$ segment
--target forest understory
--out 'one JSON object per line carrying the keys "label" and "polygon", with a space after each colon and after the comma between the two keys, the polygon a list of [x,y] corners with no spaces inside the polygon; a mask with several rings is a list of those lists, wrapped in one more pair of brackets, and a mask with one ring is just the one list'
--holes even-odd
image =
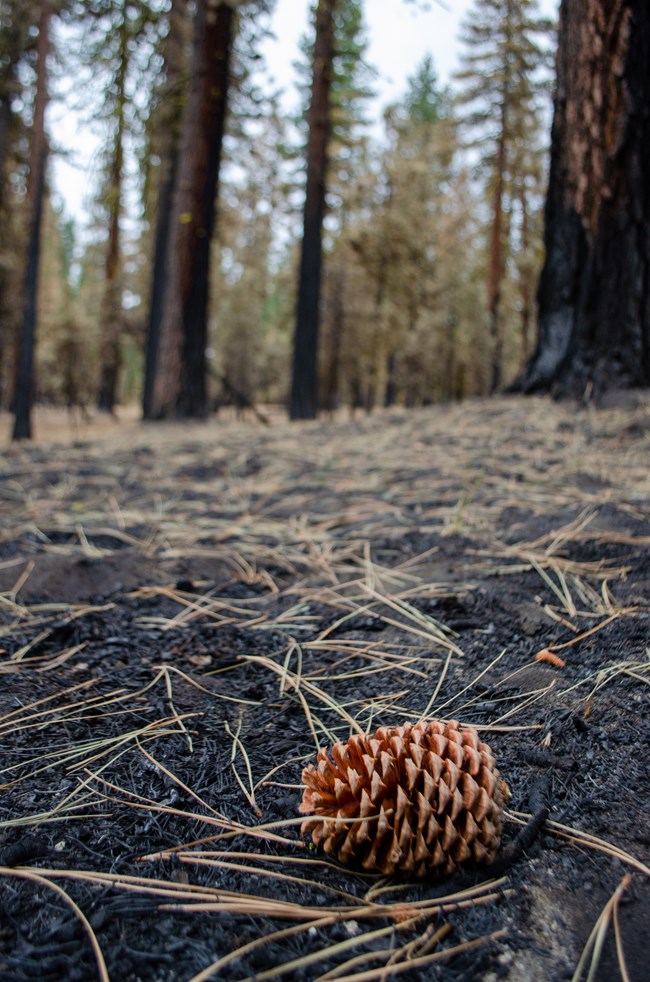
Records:
{"label": "forest understory", "polygon": [[[647,940],[650,927],[650,628],[650,397],[601,408],[517,398],[297,424],[218,418],[204,424],[66,423],[54,440],[4,447],[0,474],[0,979],[11,980],[335,980],[429,979],[531,982],[647,980]],[[319,852],[300,833],[301,771],[321,746],[349,736],[353,722],[368,731],[419,719],[423,714],[475,725],[492,748],[512,796],[507,805],[503,845],[513,842],[541,796],[550,814],[535,842],[509,868],[471,868],[441,881],[389,878],[344,866]],[[37,413],[37,433],[56,434]]]}

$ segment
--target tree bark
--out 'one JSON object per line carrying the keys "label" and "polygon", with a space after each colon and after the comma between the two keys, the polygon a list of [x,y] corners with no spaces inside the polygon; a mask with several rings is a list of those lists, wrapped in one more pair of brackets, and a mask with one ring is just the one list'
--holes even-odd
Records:
{"label": "tree bark", "polygon": [[7,96],[0,92],[0,208],[2,207],[4,199],[5,183],[5,172],[9,146],[9,134],[11,119],[11,110],[9,100]]}
{"label": "tree bark", "polygon": [[519,291],[521,308],[521,349],[519,371],[523,370],[530,356],[531,336],[531,323],[533,312],[534,284],[534,275],[529,267],[530,241],[529,212],[526,185],[522,183],[518,194],[521,213],[521,260],[518,264]]}
{"label": "tree bark", "polygon": [[172,223],[173,196],[177,177],[180,148],[181,114],[181,95],[186,68],[185,45],[185,24],[187,17],[187,0],[172,0],[169,18],[169,28],[164,50],[165,78],[162,95],[160,166],[160,178],[156,211],[156,223],[146,347],[143,395],[143,418],[153,419],[153,390],[156,373],[165,286],[165,264]]}
{"label": "tree bark", "polygon": [[526,392],[552,392],[559,395],[597,396],[606,388],[650,385],[650,100],[650,5],[644,0],[563,0],[561,9],[550,179],[545,214],[546,258],[538,290],[539,316],[538,344],[528,368],[513,388]]}
{"label": "tree bark", "polygon": [[121,249],[121,234],[120,223],[122,208],[122,193],[124,158],[126,88],[129,54],[127,25],[123,22],[121,29],[119,63],[115,79],[117,106],[117,116],[114,143],[111,157],[106,198],[108,210],[108,237],[105,264],[105,278],[101,314],[100,375],[97,403],[97,408],[101,411],[112,413],[115,407],[120,360],[120,338],[122,326],[122,301],[120,277]]}
{"label": "tree bark", "polygon": [[227,105],[230,57],[234,15],[233,7],[219,0],[198,0],[196,5],[191,80],[184,116],[173,211],[173,220],[166,258],[166,283],[156,369],[151,400],[151,418],[201,418],[207,415],[206,358],[210,249],[215,226],[215,208]]}
{"label": "tree bark", "polygon": [[322,230],[325,211],[327,161],[327,151],[331,128],[331,87],[334,50],[334,20],[335,0],[319,0],[316,13],[316,33],[313,58],[313,70],[307,151],[306,192],[303,219],[303,230],[293,351],[292,377],[289,412],[291,420],[316,418],[318,411],[318,346],[322,261]]}
{"label": "tree bark", "polygon": [[36,341],[37,300],[41,246],[41,232],[45,191],[45,178],[47,154],[47,138],[45,128],[45,115],[48,99],[47,61],[50,44],[49,32],[52,13],[48,0],[42,0],[38,29],[36,84],[30,154],[30,164],[27,193],[29,225],[23,300],[23,319],[17,354],[13,406],[14,416],[13,439],[30,439],[32,435],[31,416],[34,382],[34,357]]}
{"label": "tree bark", "polygon": [[500,388],[502,381],[503,351],[503,331],[501,321],[501,301],[504,272],[504,260],[503,201],[505,190],[506,148],[506,101],[505,96],[501,108],[501,128],[498,140],[495,164],[490,241],[489,273],[488,280],[488,308],[491,343],[490,386],[489,390],[492,395]]}

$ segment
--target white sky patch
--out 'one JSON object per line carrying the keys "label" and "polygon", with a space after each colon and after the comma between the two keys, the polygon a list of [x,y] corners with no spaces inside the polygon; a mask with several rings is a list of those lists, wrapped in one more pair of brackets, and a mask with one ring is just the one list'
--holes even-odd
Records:
{"label": "white sky patch", "polygon": [[[375,118],[379,121],[385,106],[400,99],[405,93],[407,80],[427,54],[431,54],[441,82],[447,84],[458,65],[460,49],[458,35],[461,22],[473,4],[473,0],[414,0],[410,3],[400,0],[366,0],[365,8],[369,39],[368,62],[380,72],[375,82],[377,93],[374,109]],[[99,141],[88,127],[81,124],[77,115],[59,103],[52,107],[49,116],[50,131],[55,144],[70,153],[69,162],[59,156],[52,163],[52,183],[63,199],[66,212],[83,222],[89,207],[89,200],[96,185],[94,161]],[[298,59],[298,42],[309,26],[309,0],[278,0],[271,26],[276,38],[265,43],[263,51],[270,75],[284,92],[287,108],[295,108],[297,101],[293,63]],[[550,16],[556,15],[559,0],[540,0],[541,13]]]}

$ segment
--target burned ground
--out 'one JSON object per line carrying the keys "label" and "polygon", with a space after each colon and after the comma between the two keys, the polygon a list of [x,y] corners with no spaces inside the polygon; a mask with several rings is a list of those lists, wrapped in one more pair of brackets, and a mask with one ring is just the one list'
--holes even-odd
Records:
{"label": "burned ground", "polygon": [[[535,400],[506,400],[311,424],[212,422],[203,426],[123,426],[94,438],[6,448],[0,470],[0,978],[5,979],[243,980],[279,978],[525,980],[648,978],[644,944],[650,928],[649,511],[650,403],[596,410]],[[504,844],[513,841],[539,795],[547,796],[551,816],[535,843],[507,870],[469,870],[442,882],[390,880],[331,862],[299,835],[300,771],[321,744],[348,737],[353,722],[367,730],[417,719],[424,713],[478,726],[511,789]]]}

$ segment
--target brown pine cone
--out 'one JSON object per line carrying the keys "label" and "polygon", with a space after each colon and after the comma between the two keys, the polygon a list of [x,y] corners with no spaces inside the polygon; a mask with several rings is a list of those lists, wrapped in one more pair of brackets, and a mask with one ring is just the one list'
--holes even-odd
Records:
{"label": "brown pine cone", "polygon": [[480,741],[475,728],[435,720],[395,727],[382,727],[370,736],[353,735],[346,744],[338,742],[331,749],[331,760],[325,748],[318,751],[316,766],[311,764],[303,770],[304,795],[299,812],[314,816],[303,821],[301,834],[312,833],[313,843],[345,864],[355,864],[390,875],[400,872],[419,877],[451,874],[461,863],[492,863],[500,846],[503,821],[503,804],[510,796],[506,783],[501,779],[490,748]]}

